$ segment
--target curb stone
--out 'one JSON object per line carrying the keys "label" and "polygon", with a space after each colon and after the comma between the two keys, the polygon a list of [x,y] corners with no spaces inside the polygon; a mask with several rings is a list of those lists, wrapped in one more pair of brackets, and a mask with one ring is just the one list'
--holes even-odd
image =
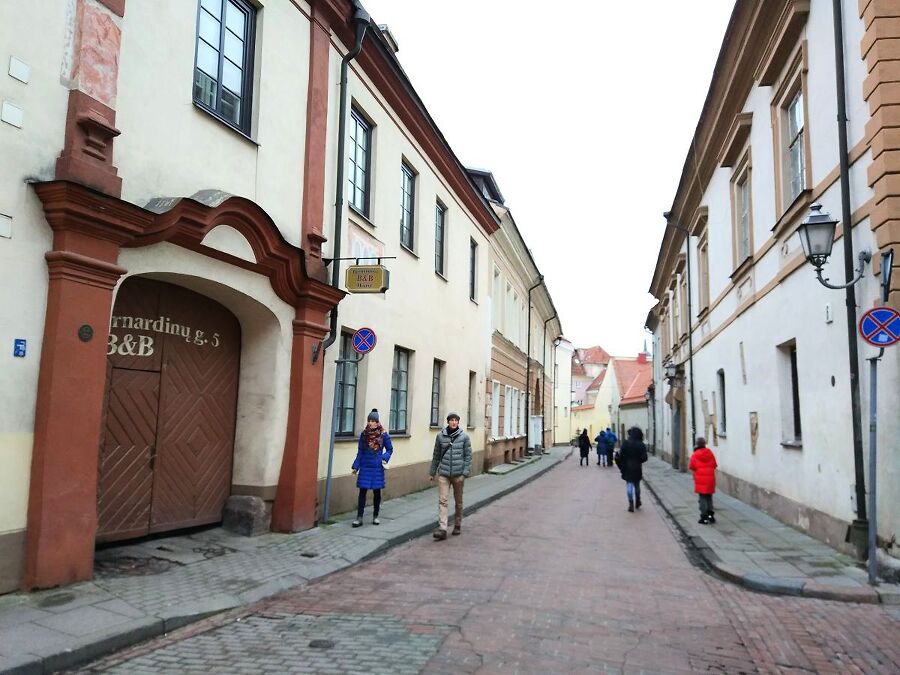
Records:
{"label": "curb stone", "polygon": [[[399,545],[428,533],[434,529],[434,523],[430,521],[426,525],[418,526],[398,533],[371,551],[334,569],[307,579],[292,575],[283,579],[276,579],[236,595],[216,594],[199,603],[181,605],[160,616],[148,616],[127,621],[125,630],[113,632],[94,641],[72,648],[41,656],[8,657],[0,656],[0,672],[4,675],[43,675],[80,666],[113,652],[126,648],[221,613],[240,608],[300,586],[323,579],[335,573],[379,556]],[[569,447],[569,452],[559,455],[557,461],[548,461],[531,475],[497,492],[478,498],[464,508],[464,515],[469,515],[532,482],[570,457],[573,449]],[[550,457],[544,454],[541,459]]]}
{"label": "curb stone", "polygon": [[838,589],[825,584],[778,578],[757,574],[743,572],[734,566],[723,562],[702,537],[689,533],[679,521],[653,487],[650,481],[645,478],[644,482],[660,506],[672,521],[692,548],[700,554],[704,560],[720,578],[751,590],[781,595],[787,595],[830,600],[849,603],[882,604],[891,605],[900,604],[900,595],[892,590],[881,592],[874,588],[859,587]]}

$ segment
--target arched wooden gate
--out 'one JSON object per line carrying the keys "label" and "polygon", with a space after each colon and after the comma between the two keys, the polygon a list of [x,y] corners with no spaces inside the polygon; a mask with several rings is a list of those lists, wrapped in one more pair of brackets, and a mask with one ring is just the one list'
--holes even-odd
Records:
{"label": "arched wooden gate", "polygon": [[98,541],[111,541],[220,521],[231,483],[241,335],[238,320],[224,307],[206,297],[175,285],[142,278],[131,278],[123,282],[114,306],[108,345],[107,407],[100,451],[98,491]]}

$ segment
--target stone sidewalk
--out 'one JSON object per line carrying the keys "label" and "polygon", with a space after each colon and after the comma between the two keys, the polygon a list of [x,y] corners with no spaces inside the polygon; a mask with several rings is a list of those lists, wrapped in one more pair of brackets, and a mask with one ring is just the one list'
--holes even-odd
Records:
{"label": "stone sidewalk", "polygon": [[692,475],[675,470],[667,463],[652,456],[644,466],[644,481],[661,505],[704,559],[720,576],[753,590],[858,603],[879,603],[900,605],[900,586],[885,583],[875,587],[868,584],[866,571],[852,558],[774,519],[763,512],[721,492],[716,493],[714,499],[716,524],[702,525],[698,523],[699,513]]}
{"label": "stone sidewalk", "polygon": [[[380,527],[372,526],[370,506],[364,527],[351,529],[352,512],[336,518],[336,523],[291,535],[270,533],[253,538],[236,537],[217,528],[185,536],[170,537],[99,553],[95,580],[53,590],[0,596],[0,673],[47,673],[79,664],[220,612],[244,606],[356,564],[401,543],[430,532],[435,527],[437,501],[434,488],[383,502]],[[537,478],[567,457],[573,449],[567,446],[552,449],[539,460],[505,475],[478,475],[467,480],[465,492],[465,513],[471,513]]]}

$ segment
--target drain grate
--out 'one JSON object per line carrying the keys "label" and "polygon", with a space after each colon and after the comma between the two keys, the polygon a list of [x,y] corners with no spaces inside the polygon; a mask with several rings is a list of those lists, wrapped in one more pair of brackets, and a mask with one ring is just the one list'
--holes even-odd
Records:
{"label": "drain grate", "polygon": [[334,648],[335,644],[334,640],[322,639],[315,639],[309,642],[309,647],[315,649],[330,649]]}
{"label": "drain grate", "polygon": [[318,557],[319,554],[315,552],[301,552],[300,555],[302,557],[309,558],[313,558]]}

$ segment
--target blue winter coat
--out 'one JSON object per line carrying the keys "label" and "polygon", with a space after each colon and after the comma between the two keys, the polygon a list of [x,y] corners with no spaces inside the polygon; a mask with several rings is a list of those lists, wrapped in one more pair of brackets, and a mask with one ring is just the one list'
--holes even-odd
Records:
{"label": "blue winter coat", "polygon": [[382,461],[386,462],[390,460],[393,450],[391,439],[388,433],[384,432],[382,436],[382,446],[380,451],[371,449],[366,442],[366,433],[362,432],[359,439],[357,456],[352,465],[352,469],[358,471],[357,480],[357,487],[367,489],[381,489],[385,487],[384,467]]}

